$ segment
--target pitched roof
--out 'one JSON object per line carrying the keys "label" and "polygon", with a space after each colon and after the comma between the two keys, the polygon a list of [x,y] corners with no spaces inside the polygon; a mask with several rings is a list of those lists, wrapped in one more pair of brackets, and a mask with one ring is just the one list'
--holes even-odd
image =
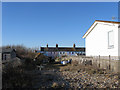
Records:
{"label": "pitched roof", "polygon": [[9,53],[13,51],[15,51],[15,49],[10,49],[12,48],[5,49],[5,48],[0,51],[0,52],[5,53]]}
{"label": "pitched roof", "polygon": [[112,21],[108,21],[98,20],[94,20],[98,22],[102,22],[109,23],[120,24],[120,22]]}
{"label": "pitched roof", "polygon": [[[94,21],[94,22],[88,30],[83,36],[83,38],[87,38],[86,37],[92,30],[97,24],[96,22],[100,22],[107,23],[120,24],[120,22],[110,21],[97,20]],[[119,27],[118,26],[118,28],[119,28]],[[91,29],[91,30],[90,31],[90,29]]]}
{"label": "pitched roof", "polygon": [[83,47],[74,47],[76,48],[70,47],[57,47],[59,48],[53,47],[47,47],[49,48],[45,47],[41,47],[41,51],[48,51],[52,52],[57,51],[81,51],[85,52],[85,48]]}

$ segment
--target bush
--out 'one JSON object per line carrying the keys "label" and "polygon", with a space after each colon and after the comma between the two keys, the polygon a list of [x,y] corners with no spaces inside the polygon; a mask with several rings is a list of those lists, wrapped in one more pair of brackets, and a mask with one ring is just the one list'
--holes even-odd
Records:
{"label": "bush", "polygon": [[5,67],[2,72],[3,86],[1,86],[5,89],[6,88],[27,88],[32,86],[32,75],[29,74],[28,76],[28,74],[22,66],[16,67],[12,67],[12,65],[10,64],[6,66]]}
{"label": "bush", "polygon": [[40,56],[36,58],[36,62],[35,60],[36,65],[40,65],[44,63],[44,62],[48,62],[48,57],[42,54]]}
{"label": "bush", "polygon": [[16,50],[16,54],[18,58],[19,57],[21,59],[29,58],[32,59],[35,57],[35,54],[32,49],[26,47],[22,45],[13,46],[15,45],[9,46],[10,45],[2,47],[3,48],[12,48]]}

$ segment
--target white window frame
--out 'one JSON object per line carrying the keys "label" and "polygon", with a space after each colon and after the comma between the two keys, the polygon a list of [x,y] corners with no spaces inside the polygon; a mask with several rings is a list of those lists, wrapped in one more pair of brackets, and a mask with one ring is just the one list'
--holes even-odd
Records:
{"label": "white window frame", "polygon": [[114,40],[114,34],[113,30],[112,30],[108,32],[108,49],[110,49],[114,48],[114,41],[113,44],[110,45],[110,43],[109,36],[110,38],[109,33],[113,32],[111,33],[113,33],[113,42]]}
{"label": "white window frame", "polygon": [[62,54],[62,52],[59,53]]}

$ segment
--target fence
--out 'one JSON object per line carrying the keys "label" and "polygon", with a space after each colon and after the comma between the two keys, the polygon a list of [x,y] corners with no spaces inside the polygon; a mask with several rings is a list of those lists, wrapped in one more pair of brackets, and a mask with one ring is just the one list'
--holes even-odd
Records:
{"label": "fence", "polygon": [[109,57],[105,56],[96,56],[92,57],[80,56],[67,56],[69,57],[64,57],[64,59],[72,59],[72,61],[76,61],[80,64],[91,65],[96,66],[103,69],[107,69],[112,71],[115,72],[120,72],[120,62],[119,57],[107,56]]}

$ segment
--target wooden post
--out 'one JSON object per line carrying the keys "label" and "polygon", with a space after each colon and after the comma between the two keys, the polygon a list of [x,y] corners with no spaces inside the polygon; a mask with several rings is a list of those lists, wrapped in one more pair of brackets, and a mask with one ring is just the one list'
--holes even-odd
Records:
{"label": "wooden post", "polygon": [[100,54],[99,56],[99,68],[100,66]]}
{"label": "wooden post", "polygon": [[109,71],[110,69],[110,54],[109,56]]}

